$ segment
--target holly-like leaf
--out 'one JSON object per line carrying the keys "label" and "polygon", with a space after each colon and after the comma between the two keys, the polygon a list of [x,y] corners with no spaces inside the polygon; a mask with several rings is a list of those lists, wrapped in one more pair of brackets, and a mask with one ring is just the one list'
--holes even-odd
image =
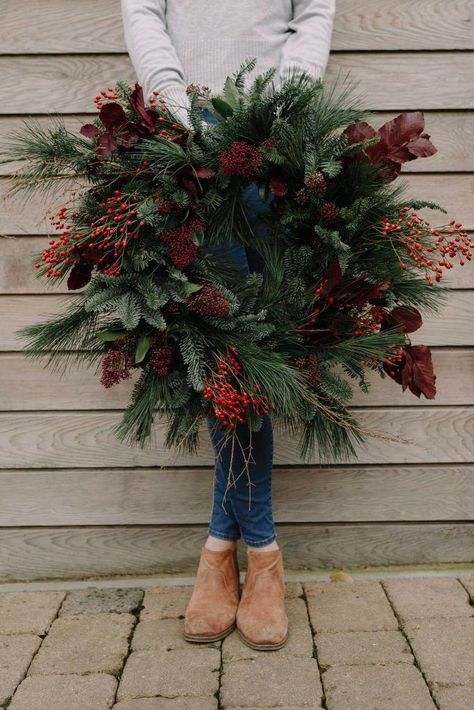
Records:
{"label": "holly-like leaf", "polygon": [[225,82],[224,89],[224,94],[227,102],[234,110],[237,106],[239,101],[239,93],[232,79],[228,76]]}
{"label": "holly-like leaf", "polygon": [[214,108],[223,118],[227,118],[233,116],[234,110],[231,105],[222,99],[218,97],[214,97],[210,100]]}
{"label": "holly-like leaf", "polygon": [[135,356],[134,360],[136,364],[140,363],[143,361],[151,346],[152,338],[149,336],[140,336],[138,339],[135,351]]}
{"label": "holly-like leaf", "polygon": [[105,329],[107,330],[99,331],[96,335],[96,337],[105,342],[110,342],[126,338],[128,334],[125,330],[121,330]]}

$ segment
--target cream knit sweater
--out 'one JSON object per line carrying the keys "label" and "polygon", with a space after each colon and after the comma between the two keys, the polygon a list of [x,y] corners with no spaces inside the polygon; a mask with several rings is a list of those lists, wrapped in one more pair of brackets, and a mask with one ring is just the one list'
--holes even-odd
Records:
{"label": "cream knit sweater", "polygon": [[244,60],[255,57],[258,63],[249,78],[274,66],[279,70],[275,78],[277,84],[290,70],[305,70],[316,79],[324,75],[328,59],[335,11],[335,0],[121,0],[125,41],[139,82],[143,87],[146,99],[154,89],[160,91],[178,116],[187,123],[186,109],[190,103],[185,88],[191,83],[209,86],[212,95],[218,94],[222,89],[226,76],[236,71]]}

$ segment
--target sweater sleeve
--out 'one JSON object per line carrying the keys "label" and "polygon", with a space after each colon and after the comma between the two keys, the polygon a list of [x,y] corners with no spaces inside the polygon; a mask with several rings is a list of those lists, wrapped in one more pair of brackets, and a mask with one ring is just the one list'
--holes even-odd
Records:
{"label": "sweater sleeve", "polygon": [[175,116],[189,128],[187,109],[190,104],[186,91],[186,83],[183,68],[167,29],[166,20],[166,0],[121,0],[124,37],[128,52],[139,82],[143,88],[145,100],[149,99],[154,90],[160,91]]}
{"label": "sweater sleeve", "polygon": [[293,18],[289,24],[290,33],[283,48],[279,71],[279,81],[283,80],[293,70],[303,70],[307,72],[315,79],[322,78],[325,72],[329,56],[335,13],[335,0],[293,0]]}

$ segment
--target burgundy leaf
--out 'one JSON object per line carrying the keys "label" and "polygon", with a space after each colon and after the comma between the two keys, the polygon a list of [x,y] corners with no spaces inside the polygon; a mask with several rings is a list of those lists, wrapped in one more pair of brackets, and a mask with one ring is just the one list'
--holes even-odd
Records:
{"label": "burgundy leaf", "polygon": [[384,327],[397,327],[402,326],[403,332],[408,333],[416,331],[423,324],[421,313],[415,308],[411,308],[400,306],[394,308],[384,316]]}
{"label": "burgundy leaf", "polygon": [[112,155],[115,150],[117,145],[115,138],[111,133],[105,132],[99,139],[97,148],[97,152],[100,159],[103,159]]}
{"label": "burgundy leaf", "polygon": [[434,373],[430,347],[423,345],[411,345],[406,348],[407,352],[407,357],[411,357],[411,377],[409,386],[412,392],[419,397],[421,393],[428,399],[434,399],[436,394],[436,376]]}
{"label": "burgundy leaf", "polygon": [[376,136],[376,131],[371,125],[363,121],[361,121],[356,123],[348,125],[342,133],[347,137],[349,144],[357,143],[372,137]]}
{"label": "burgundy leaf", "polygon": [[383,142],[388,146],[403,145],[419,136],[424,131],[424,114],[419,110],[414,112],[405,112],[398,115],[398,116],[382,125],[377,132]]}
{"label": "burgundy leaf", "polygon": [[204,167],[196,167],[198,168],[194,168],[194,172],[197,177],[204,179],[209,179],[215,176],[216,175],[216,171],[210,168]]}
{"label": "burgundy leaf", "polygon": [[117,102],[108,102],[100,109],[99,117],[107,130],[114,130],[128,120],[122,107]]}
{"label": "burgundy leaf", "polygon": [[128,124],[128,127],[123,130],[120,130],[116,135],[116,140],[117,144],[127,148],[131,147],[136,144],[139,139],[139,134],[134,129],[132,124]]}
{"label": "burgundy leaf", "polygon": [[185,177],[182,177],[181,182],[184,188],[190,195],[195,200],[198,196],[198,189],[194,181]]}
{"label": "burgundy leaf", "polygon": [[92,124],[86,124],[81,127],[80,132],[82,135],[88,138],[94,138],[98,136],[101,132],[101,130],[96,126]]}
{"label": "burgundy leaf", "polygon": [[413,141],[410,141],[407,145],[407,150],[416,157],[428,157],[436,153],[437,149],[430,140],[430,136],[427,134],[423,134],[418,138]]}
{"label": "burgundy leaf", "polygon": [[81,288],[90,282],[93,266],[82,262],[73,267],[69,275],[67,282],[67,286],[69,290],[76,290]]}
{"label": "burgundy leaf", "polygon": [[130,97],[130,101],[140,119],[139,124],[149,132],[154,134],[155,128],[155,121],[157,117],[155,113],[145,108],[143,89],[137,82],[133,91]]}

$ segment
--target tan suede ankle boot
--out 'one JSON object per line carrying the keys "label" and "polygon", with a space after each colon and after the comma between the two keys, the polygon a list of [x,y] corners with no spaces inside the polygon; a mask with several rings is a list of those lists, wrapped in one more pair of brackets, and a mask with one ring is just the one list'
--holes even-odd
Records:
{"label": "tan suede ankle boot", "polygon": [[276,650],[285,645],[288,637],[288,621],[284,604],[285,587],[282,555],[280,550],[275,550],[263,552],[248,550],[248,567],[236,618],[237,628],[242,640],[253,649],[262,650]]}
{"label": "tan suede ankle boot", "polygon": [[236,548],[223,551],[212,551],[203,546],[201,553],[194,589],[185,613],[184,638],[189,641],[205,643],[220,640],[229,634],[235,627],[235,620],[239,599],[240,592],[239,573]]}

